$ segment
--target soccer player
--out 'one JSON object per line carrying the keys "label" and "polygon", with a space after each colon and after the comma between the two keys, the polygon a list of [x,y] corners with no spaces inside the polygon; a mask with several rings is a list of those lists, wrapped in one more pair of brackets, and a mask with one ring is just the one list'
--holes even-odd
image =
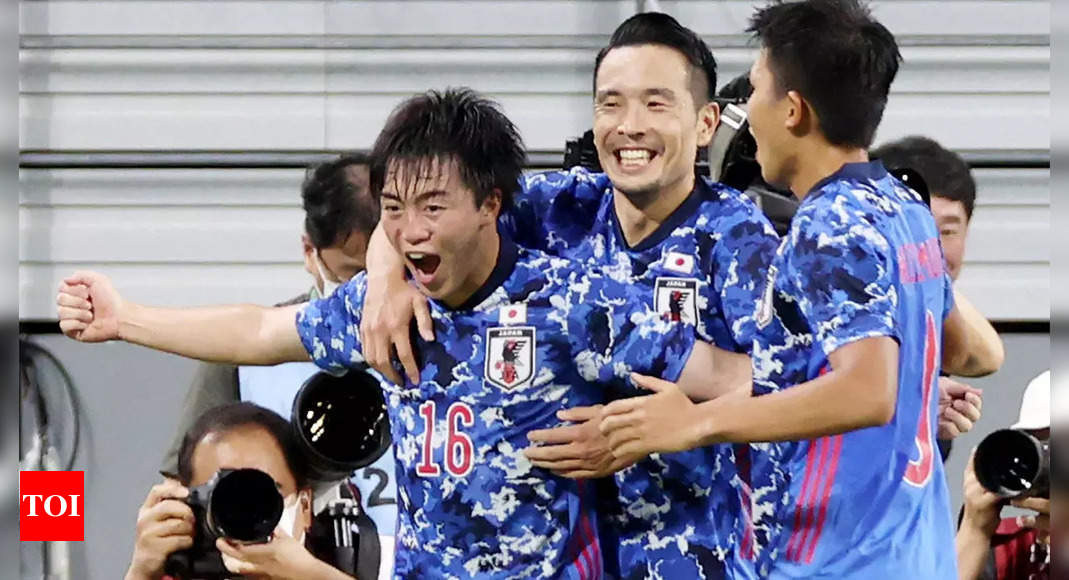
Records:
{"label": "soccer player", "polygon": [[[622,22],[596,59],[594,81],[594,139],[604,173],[590,173],[582,169],[527,175],[514,208],[504,214],[502,225],[522,245],[592,264],[631,285],[631,298],[652,308],[669,323],[696,324],[700,338],[711,346],[705,389],[694,397],[707,400],[739,386],[748,390],[751,384],[748,351],[753,339],[753,315],[767,267],[779,242],[773,229],[757,207],[740,192],[695,177],[697,149],[708,144],[718,123],[715,59],[700,37],[664,13],[642,13]],[[598,409],[576,408],[562,415],[575,425],[530,434],[536,445],[527,452],[534,463],[571,477],[595,477],[618,470],[619,506],[605,509],[604,534],[619,540],[603,543],[606,559],[617,562],[623,579],[750,577],[746,570],[725,570],[724,561],[748,563],[728,557],[738,544],[734,532],[741,508],[731,446],[709,446],[672,454],[620,456],[597,451],[608,446],[598,431]],[[403,306],[406,302],[401,264],[394,264],[392,274],[384,275],[381,292]],[[408,317],[389,333],[400,351],[408,348]],[[369,277],[375,274],[374,248],[369,249]],[[625,390],[617,397],[639,393]]]}
{"label": "soccer player", "polygon": [[792,190],[802,202],[768,272],[766,291],[757,313],[758,331],[753,351],[755,397],[729,395],[697,405],[671,383],[649,378],[635,378],[655,394],[611,403],[601,424],[619,454],[688,449],[717,442],[787,442],[759,445],[763,452],[754,455],[752,521],[743,521],[743,542],[751,541],[759,575],[774,578],[955,578],[952,525],[942,463],[933,452],[939,366],[952,373],[970,375],[993,371],[992,365],[970,349],[969,323],[956,308],[931,213],[918,195],[887,174],[880,162],[869,163],[866,151],[879,124],[900,59],[894,36],[855,0],[811,0],[775,3],[756,12],[750,26],[763,45],[750,77],[755,90],[749,102],[749,117],[765,182]]}
{"label": "soccer player", "polygon": [[[402,104],[391,116],[370,154],[370,185],[381,200],[383,228],[390,243],[403,258],[414,284],[427,296],[437,342],[418,342],[416,352],[424,364],[418,380],[387,386],[400,496],[395,575],[400,578],[603,578],[593,487],[532,466],[523,454],[529,430],[556,426],[560,408],[598,404],[631,368],[694,384],[691,370],[682,370],[694,346],[693,327],[664,321],[623,283],[568,261],[520,248],[498,231],[497,218],[513,192],[525,161],[522,143],[511,122],[492,103],[465,89],[416,96]],[[58,298],[61,329],[69,336],[87,342],[118,339],[190,357],[243,364],[267,364],[312,359],[325,369],[340,372],[363,362],[362,344],[357,333],[367,280],[362,273],[328,297],[300,306],[269,308],[248,305],[187,309],[152,308],[124,301],[102,274],[78,273],[65,281]]]}

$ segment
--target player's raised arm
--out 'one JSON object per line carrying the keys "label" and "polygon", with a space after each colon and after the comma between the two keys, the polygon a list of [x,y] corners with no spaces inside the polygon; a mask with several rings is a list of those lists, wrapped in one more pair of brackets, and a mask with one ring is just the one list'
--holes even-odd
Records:
{"label": "player's raised arm", "polygon": [[954,289],[954,306],[944,321],[942,370],[948,374],[971,377],[985,376],[995,372],[1001,367],[1005,357],[1003,342],[991,324],[962,293]]}
{"label": "player's raised arm", "polygon": [[252,305],[241,305],[195,308],[158,308],[141,305],[124,300],[104,275],[93,272],[79,272],[65,279],[60,287],[57,302],[61,330],[69,337],[85,342],[120,340],[200,360],[241,364],[268,365],[284,362],[308,360],[308,355],[300,342],[295,323],[298,306],[271,308]]}

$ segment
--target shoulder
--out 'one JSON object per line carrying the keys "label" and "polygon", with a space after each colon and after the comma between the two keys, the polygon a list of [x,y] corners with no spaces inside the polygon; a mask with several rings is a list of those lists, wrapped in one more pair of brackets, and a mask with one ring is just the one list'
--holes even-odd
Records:
{"label": "shoulder", "polygon": [[611,183],[605,173],[593,173],[579,166],[566,171],[550,171],[525,174],[521,179],[521,185],[525,192],[559,193],[566,191],[594,193],[603,193],[611,189]]}
{"label": "shoulder", "polygon": [[756,238],[766,241],[773,246],[777,244],[779,239],[771,223],[754,201],[744,193],[723,184],[702,178],[704,182],[701,195],[702,199],[695,227],[699,233],[717,236],[722,243],[748,245]]}

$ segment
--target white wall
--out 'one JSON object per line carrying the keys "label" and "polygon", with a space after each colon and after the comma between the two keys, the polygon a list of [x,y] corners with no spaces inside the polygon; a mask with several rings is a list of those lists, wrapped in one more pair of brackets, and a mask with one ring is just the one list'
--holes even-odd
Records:
{"label": "white wall", "polygon": [[[407,95],[433,87],[466,84],[499,98],[533,150],[553,152],[590,125],[590,89],[593,55],[617,23],[634,11],[635,1],[585,1],[494,2],[477,0],[425,2],[169,0],[75,1],[23,1],[21,16],[21,148],[42,151],[314,151],[368,148],[390,109]],[[305,284],[298,262],[298,170],[23,169],[21,176],[20,318],[51,319],[54,290],[63,274],[77,268],[98,268],[112,274],[131,298],[167,304],[231,301],[273,302]],[[958,150],[1001,156],[1049,151],[1049,2],[1026,0],[890,0],[873,2],[877,14],[899,38],[905,60],[876,142],[916,133],[927,134]],[[963,286],[985,313],[999,320],[1049,319],[1049,172],[1042,169],[978,170],[981,192]],[[719,59],[721,84],[748,68],[754,53],[742,31],[754,1],[661,1],[659,6],[704,35]]]}

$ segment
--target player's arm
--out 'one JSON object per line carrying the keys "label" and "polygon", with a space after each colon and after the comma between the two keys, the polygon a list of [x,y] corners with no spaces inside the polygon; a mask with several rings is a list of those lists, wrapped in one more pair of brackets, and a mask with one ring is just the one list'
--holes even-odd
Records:
{"label": "player's arm", "polygon": [[863,223],[836,223],[837,216],[810,216],[824,231],[797,232],[785,274],[809,327],[814,329],[814,348],[822,348],[828,359],[827,372],[810,381],[756,398],[742,392],[695,405],[675,383],[639,376],[635,381],[655,394],[612,403],[605,408],[601,429],[611,437],[614,453],[676,451],[723,441],[744,442],[805,439],[888,423],[894,415],[897,397],[899,336],[896,321],[897,297],[892,278],[894,270],[890,245],[877,230]]}
{"label": "player's arm", "polygon": [[736,443],[809,439],[884,424],[890,421],[895,411],[898,362],[898,343],[888,337],[873,337],[853,342],[838,349],[829,356],[833,370],[816,379],[790,388],[757,397],[743,391],[699,404],[694,404],[676,384],[660,379],[637,375],[634,382],[651,391],[654,395],[613,402],[605,408],[601,429],[610,439],[614,453],[624,454],[679,451],[722,442]]}
{"label": "player's arm", "polygon": [[728,351],[703,341],[697,341],[681,372],[677,383],[682,392],[695,402],[709,401],[734,392],[749,392],[752,385],[752,362],[748,355]]}
{"label": "player's arm", "polygon": [[252,305],[240,305],[194,308],[162,308],[146,306],[123,300],[107,277],[94,272],[80,272],[64,280],[57,299],[61,330],[68,336],[84,342],[98,342],[116,339],[179,355],[211,362],[228,362],[236,364],[269,365],[292,361],[308,360],[308,354],[302,346],[294,323],[298,307],[271,308]]}
{"label": "player's arm", "polygon": [[944,372],[953,375],[972,377],[984,376],[995,372],[1002,366],[1005,356],[1003,342],[991,324],[967,298],[955,288],[953,294],[954,306],[944,321],[942,366]]}

